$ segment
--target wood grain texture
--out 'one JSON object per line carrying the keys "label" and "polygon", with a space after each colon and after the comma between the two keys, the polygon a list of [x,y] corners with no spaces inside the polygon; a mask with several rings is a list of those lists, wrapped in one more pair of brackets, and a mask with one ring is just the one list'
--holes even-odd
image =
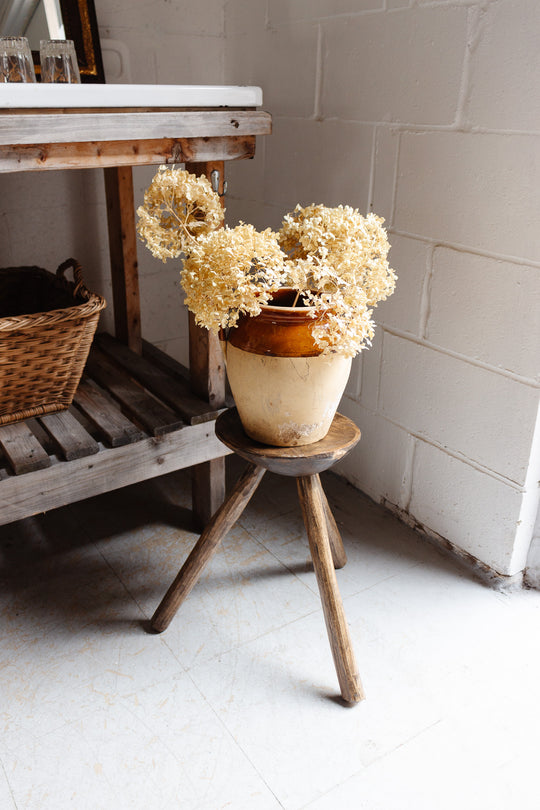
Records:
{"label": "wood grain texture", "polygon": [[102,387],[106,389],[120,404],[125,412],[155,437],[174,430],[184,425],[183,420],[164,405],[153,397],[129,377],[127,373],[108,359],[104,354],[95,347],[91,350],[87,364],[87,369],[92,378]]}
{"label": "wood grain texture", "polygon": [[[271,116],[259,110],[214,108],[206,110],[144,108],[125,110],[3,110],[0,114],[0,172],[105,167],[116,335],[138,354],[141,349],[139,293],[131,166],[183,162],[210,168],[210,162],[252,157],[255,149],[255,136],[271,133]],[[3,457],[20,472],[34,470],[23,476],[12,476],[4,459],[1,463],[2,497],[0,504],[0,522],[8,522],[169,471],[214,460],[230,452],[214,436],[213,423],[181,429],[182,420],[155,411],[165,408],[125,375],[119,382],[119,372],[98,363],[99,385],[110,386],[124,410],[157,436],[166,431],[173,431],[162,439],[142,438],[141,431],[92,386],[82,385],[76,405],[93,423],[111,449],[103,448],[88,462],[84,459],[52,463],[49,469],[40,469],[52,461],[27,426],[11,427],[4,434],[6,449]],[[206,397],[216,410],[224,403],[222,359],[217,340],[201,347],[198,335],[193,353],[202,359],[197,373]],[[209,467],[211,486],[206,488],[208,503],[215,503],[223,464],[217,463]],[[213,407],[203,409],[205,419]],[[197,502],[204,503],[203,489]],[[162,449],[173,445],[170,454]]]}
{"label": "wood grain texture", "polygon": [[105,333],[101,333],[95,338],[98,346],[132,376],[142,384],[153,394],[172,408],[175,412],[179,413],[188,424],[195,424],[213,419],[219,414],[219,410],[211,410],[208,405],[192,393],[188,383],[181,377],[172,377],[171,370],[167,373],[146,357],[135,354],[129,348]]}
{"label": "wood grain texture", "polygon": [[60,456],[68,461],[92,455],[99,451],[99,445],[91,435],[87,432],[70,411],[67,410],[41,417],[38,420],[57,445]]}
{"label": "wood grain texture", "polygon": [[[96,455],[67,462],[59,461],[44,469],[22,475],[13,475],[1,481],[0,524],[7,523],[151,478],[208,461],[228,452],[215,436],[212,423],[188,426],[159,438],[147,438],[134,444],[113,448],[102,448]],[[25,426],[21,423],[8,428]],[[19,436],[15,444],[19,446]]]}
{"label": "wood grain texture", "polygon": [[360,439],[360,431],[353,422],[337,412],[326,438],[314,443],[295,447],[276,447],[262,444],[248,437],[243,430],[237,408],[225,410],[216,420],[216,432],[221,441],[249,462],[258,464],[275,473],[291,476],[308,475],[319,473],[330,467],[352,449]]}
{"label": "wood grain texture", "polygon": [[124,166],[104,169],[108,222],[109,248],[112,276],[115,328],[116,337],[125,343],[133,352],[141,353],[141,324],[136,235],[132,171],[131,167]]}
{"label": "wood grain texture", "polygon": [[136,166],[181,163],[196,161],[249,159],[255,155],[255,135],[206,138],[201,137],[149,139],[145,140],[97,141],[78,143],[46,143],[23,145],[0,145],[0,173],[19,171],[36,171],[82,168],[103,168],[116,166]]}
{"label": "wood grain texture", "polygon": [[84,142],[126,140],[126,132],[132,140],[172,138],[219,137],[271,134],[271,115],[261,110],[213,110],[123,111],[123,112],[91,110],[77,112],[66,110],[53,112],[41,111],[12,112],[4,109],[0,117],[0,145],[18,144],[80,143]]}
{"label": "wood grain texture", "polygon": [[204,531],[152,617],[151,626],[155,632],[162,632],[167,628],[179,608],[198,580],[204,568],[216,550],[219,544],[243,512],[266,470],[250,464],[238,481],[225,502],[216,513]]}
{"label": "wood grain texture", "polygon": [[192,390],[197,396],[206,401],[215,409],[224,406],[226,386],[225,365],[220,344],[217,336],[196,325],[193,314],[189,312],[189,336],[190,378]]}
{"label": "wood grain texture", "polygon": [[343,699],[350,703],[357,703],[365,697],[358,673],[350,636],[337,583],[328,534],[326,511],[322,492],[318,476],[301,476],[297,480],[299,496],[323,608],[328,635]]}
{"label": "wood grain texture", "polygon": [[110,447],[118,447],[133,443],[144,438],[143,432],[139,429],[105,396],[87,380],[83,379],[79,385],[75,395],[74,402],[78,408],[94,425],[98,431],[103,442]]}
{"label": "wood grain texture", "polygon": [[189,382],[190,378],[190,373],[189,368],[170,356],[153,344],[143,339],[142,347],[143,351],[143,355],[147,360],[167,373],[185,381]]}
{"label": "wood grain texture", "polygon": [[[193,314],[189,312],[190,364],[190,377],[192,390],[200,397],[216,408],[224,407],[225,399],[225,382],[226,378],[225,365],[220,344],[216,335],[196,325]],[[187,163],[185,169],[197,176],[205,175],[209,181],[213,171],[218,171],[219,181],[217,190],[221,197],[222,206],[224,203],[224,189],[225,177],[223,160],[205,162]]]}
{"label": "wood grain texture", "polygon": [[204,528],[224,501],[225,497],[225,481],[226,473],[224,456],[193,467],[191,472],[192,478],[192,506],[194,523],[199,532]]}
{"label": "wood grain texture", "polygon": [[[27,473],[43,469],[50,466],[51,462],[49,457],[25,422],[21,422],[0,427],[0,445],[11,467],[17,476],[22,476]],[[4,489],[1,497],[5,496]]]}

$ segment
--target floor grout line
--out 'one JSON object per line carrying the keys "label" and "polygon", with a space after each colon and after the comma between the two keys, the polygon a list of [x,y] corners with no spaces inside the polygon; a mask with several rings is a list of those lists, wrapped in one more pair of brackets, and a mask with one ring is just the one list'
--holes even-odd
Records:
{"label": "floor grout line", "polygon": [[261,781],[274,797],[280,808],[284,808],[284,805],[280,801],[274,791],[270,786],[258,769],[226,723],[206,696],[192,676],[190,675],[191,682],[206,704],[210,709],[218,721],[225,730],[236,747],[239,749],[246,760],[257,774]]}
{"label": "floor grout line", "polygon": [[[184,530],[159,520],[159,502],[148,497],[148,507],[115,518],[115,511],[136,502],[135,496],[108,503],[111,511],[82,523],[76,516],[94,513],[74,507],[64,518],[26,527],[13,559],[18,567],[11,584],[33,581],[13,603],[7,593],[2,604],[6,636],[0,668],[1,711],[0,794],[13,810],[89,810],[92,801],[101,810],[157,810],[163,796],[189,810],[263,808],[302,810],[365,807],[430,807],[448,762],[474,793],[479,778],[497,798],[489,810],[504,810],[504,787],[511,779],[517,807],[528,787],[525,752],[534,752],[539,713],[531,699],[540,663],[540,644],[534,631],[540,612],[540,593],[521,592],[513,596],[478,587],[448,559],[443,560],[406,528],[370,501],[346,497],[352,492],[336,478],[330,496],[349,557],[346,569],[337,575],[353,640],[365,651],[361,672],[369,686],[367,701],[350,711],[337,704],[338,690],[313,571],[298,562],[305,552],[293,508],[276,517],[272,503],[259,503],[247,527],[240,522],[214,572],[188,599],[195,603],[184,624],[150,642],[143,631],[159,589],[161,567],[172,570],[177,548],[182,558],[191,541]],[[419,796],[412,765],[426,755],[425,795]],[[355,537],[360,523],[365,527],[364,539]],[[445,792],[439,810],[450,807]],[[340,520],[340,500],[347,508]],[[281,487],[270,492],[279,500]],[[6,541],[18,535],[6,530]]]}
{"label": "floor grout line", "polygon": [[14,810],[19,810],[17,802],[15,798],[14,792],[3,762],[0,754],[0,766],[4,775],[5,779],[13,804]]}

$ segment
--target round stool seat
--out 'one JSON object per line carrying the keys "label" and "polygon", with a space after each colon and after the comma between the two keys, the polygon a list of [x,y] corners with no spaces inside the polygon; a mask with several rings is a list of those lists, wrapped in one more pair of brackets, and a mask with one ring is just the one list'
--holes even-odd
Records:
{"label": "round stool seat", "polygon": [[317,474],[329,468],[351,450],[360,440],[361,433],[357,426],[346,417],[337,412],[328,433],[322,440],[310,444],[292,447],[279,447],[262,444],[248,437],[244,431],[236,407],[222,413],[216,421],[215,428],[217,437],[228,447],[249,462],[278,474],[297,477]]}

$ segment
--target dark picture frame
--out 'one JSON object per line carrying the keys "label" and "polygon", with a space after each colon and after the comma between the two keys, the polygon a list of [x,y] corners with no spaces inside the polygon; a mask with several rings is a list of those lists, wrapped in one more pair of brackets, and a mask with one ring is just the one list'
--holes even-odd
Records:
{"label": "dark picture frame", "polygon": [[60,0],[60,4],[65,30],[66,39],[74,40],[82,82],[104,83],[105,80],[94,0]]}
{"label": "dark picture frame", "polygon": [[[73,40],[77,56],[80,74],[82,83],[105,83],[105,79],[94,0],[59,0],[66,39]],[[39,52],[32,51],[36,72],[39,78],[40,70],[40,61]]]}

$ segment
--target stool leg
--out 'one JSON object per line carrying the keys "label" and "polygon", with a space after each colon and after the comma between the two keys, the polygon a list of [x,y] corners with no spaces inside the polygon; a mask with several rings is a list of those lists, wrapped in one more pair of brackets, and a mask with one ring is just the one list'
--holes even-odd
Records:
{"label": "stool leg", "polygon": [[154,631],[161,632],[167,628],[182,603],[195,585],[204,567],[216,550],[220,542],[226,535],[241,515],[265,473],[265,469],[254,465],[249,465],[234,487],[225,502],[218,510],[206,527],[174,581],[156,610],[151,620],[151,626]]}
{"label": "stool leg", "polygon": [[342,696],[346,702],[356,703],[365,697],[358,673],[342,602],[338,589],[330,545],[326,512],[324,504],[325,498],[317,475],[297,477],[298,491],[323,608],[329,638]]}
{"label": "stool leg", "polygon": [[335,569],[341,569],[347,564],[347,558],[341,535],[334,517],[329,505],[318,475],[315,476],[318,480],[325,510],[330,545]]}

